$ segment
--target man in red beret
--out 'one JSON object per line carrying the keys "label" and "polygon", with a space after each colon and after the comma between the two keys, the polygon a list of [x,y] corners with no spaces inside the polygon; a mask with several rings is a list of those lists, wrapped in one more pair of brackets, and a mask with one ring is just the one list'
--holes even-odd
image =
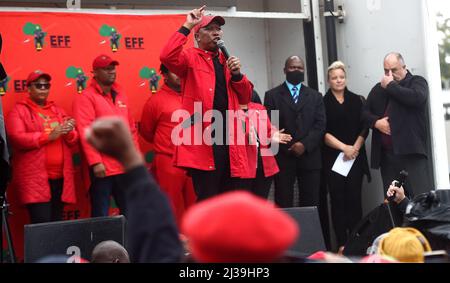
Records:
{"label": "man in red beret", "polygon": [[[172,35],[162,50],[160,56],[161,62],[181,79],[183,102],[182,108],[191,117],[184,117],[181,124],[182,142],[177,142],[174,155],[175,165],[189,169],[192,177],[198,201],[203,200],[229,190],[244,188],[239,179],[248,171],[247,155],[245,147],[237,144],[236,140],[237,133],[245,132],[241,124],[226,115],[227,111],[240,111],[240,104],[247,104],[251,98],[253,86],[246,76],[241,73],[241,63],[238,57],[232,56],[228,58],[220,51],[217,42],[222,38],[223,32],[221,27],[225,24],[225,20],[219,16],[205,15],[205,6],[189,12],[185,22],[181,28]],[[183,49],[192,30],[198,47]],[[237,126],[232,131],[231,128],[236,122]],[[210,114],[214,109],[214,114],[207,116],[206,112]],[[171,136],[180,137],[176,133]],[[230,127],[226,128],[227,123]]]}
{"label": "man in red beret", "polygon": [[115,160],[97,151],[88,144],[84,136],[85,129],[90,126],[93,121],[99,117],[112,116],[121,117],[127,124],[131,132],[136,146],[138,147],[137,131],[135,125],[128,103],[128,99],[123,88],[116,83],[116,67],[120,63],[107,55],[100,55],[94,59],[92,66],[94,77],[89,87],[84,90],[82,94],[76,97],[73,106],[73,113],[77,121],[77,128],[82,138],[81,142],[83,150],[90,168],[91,182],[90,192],[91,200],[91,217],[108,216],[110,203],[110,195],[112,194],[122,214],[126,215],[126,209],[124,204],[123,197],[118,188],[124,171],[122,165]]}

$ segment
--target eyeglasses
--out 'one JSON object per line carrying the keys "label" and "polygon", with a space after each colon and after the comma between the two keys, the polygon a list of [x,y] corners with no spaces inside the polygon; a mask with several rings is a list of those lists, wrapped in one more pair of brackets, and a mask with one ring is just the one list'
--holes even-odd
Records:
{"label": "eyeglasses", "polygon": [[33,85],[38,89],[48,89],[52,86],[51,85],[50,83],[34,83],[31,85]]}

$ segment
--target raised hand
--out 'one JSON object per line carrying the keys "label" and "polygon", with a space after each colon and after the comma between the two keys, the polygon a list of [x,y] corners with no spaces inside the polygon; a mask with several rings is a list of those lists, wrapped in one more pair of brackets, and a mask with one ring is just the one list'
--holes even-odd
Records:
{"label": "raised hand", "polygon": [[206,5],[203,5],[203,6],[197,9],[194,9],[192,10],[187,14],[186,21],[183,26],[191,30],[193,27],[200,23],[204,14],[204,11],[206,7]]}
{"label": "raised hand", "polygon": [[393,81],[394,81],[394,76],[393,78],[392,72],[393,71],[389,70],[388,74],[385,74],[382,79],[381,82],[381,86],[382,88],[386,88],[389,84],[390,83]]}
{"label": "raised hand", "polygon": [[115,117],[107,117],[98,119],[92,123],[91,127],[86,130],[86,137],[88,142],[98,151],[111,156],[119,161],[123,165],[126,170],[134,167],[143,164],[143,158],[134,145],[130,131],[121,118]]}

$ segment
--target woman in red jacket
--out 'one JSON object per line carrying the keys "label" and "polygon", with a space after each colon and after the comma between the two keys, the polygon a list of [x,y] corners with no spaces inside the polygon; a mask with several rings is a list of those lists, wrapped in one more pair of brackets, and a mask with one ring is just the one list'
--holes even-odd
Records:
{"label": "woman in red jacket", "polygon": [[249,171],[242,178],[248,182],[245,187],[250,189],[252,193],[265,199],[268,198],[271,185],[274,177],[279,171],[278,165],[274,157],[278,148],[278,144],[286,144],[292,140],[291,134],[283,134],[284,130],[277,130],[272,124],[266,109],[264,106],[258,103],[251,102],[246,105],[239,105],[245,114],[240,119],[245,125],[247,158]]}
{"label": "woman in red jacket", "polygon": [[41,71],[35,71],[28,76],[27,83],[29,95],[26,99],[16,104],[9,114],[6,123],[9,139],[13,149],[12,161],[13,167],[13,177],[12,182],[13,186],[18,192],[20,203],[26,206],[29,212],[31,223],[38,223],[62,220],[63,203],[75,203],[74,172],[70,147],[76,144],[79,135],[74,130],[75,120],[67,116],[63,110],[47,99],[49,94],[51,76]]}

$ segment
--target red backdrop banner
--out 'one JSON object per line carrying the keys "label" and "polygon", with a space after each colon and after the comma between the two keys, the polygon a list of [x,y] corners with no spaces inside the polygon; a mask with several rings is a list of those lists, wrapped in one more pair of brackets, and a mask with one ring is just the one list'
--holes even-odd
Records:
{"label": "red backdrop banner", "polygon": [[[185,15],[153,15],[149,16],[133,15],[116,15],[73,13],[39,12],[0,12],[0,24],[3,41],[3,48],[0,59],[8,74],[7,80],[0,81],[0,89],[5,117],[17,101],[27,96],[25,81],[30,72],[38,69],[49,73],[52,77],[49,99],[54,101],[71,115],[72,100],[92,81],[92,60],[100,54],[107,54],[121,63],[117,68],[117,82],[123,86],[130,102],[130,108],[135,119],[139,123],[144,103],[160,86],[163,82],[159,73],[159,52],[167,40],[184,22]],[[79,151],[72,157],[76,167],[77,204],[65,207],[64,219],[74,219],[90,217],[88,189],[86,183],[88,176],[82,165],[83,158]],[[23,225],[28,223],[27,210],[17,205],[13,187],[7,189],[7,195],[11,205],[10,209],[13,214],[9,218],[16,253],[19,260],[23,258]],[[151,146],[141,139],[141,148],[149,164],[152,159]],[[112,209],[111,214],[118,212]]]}

